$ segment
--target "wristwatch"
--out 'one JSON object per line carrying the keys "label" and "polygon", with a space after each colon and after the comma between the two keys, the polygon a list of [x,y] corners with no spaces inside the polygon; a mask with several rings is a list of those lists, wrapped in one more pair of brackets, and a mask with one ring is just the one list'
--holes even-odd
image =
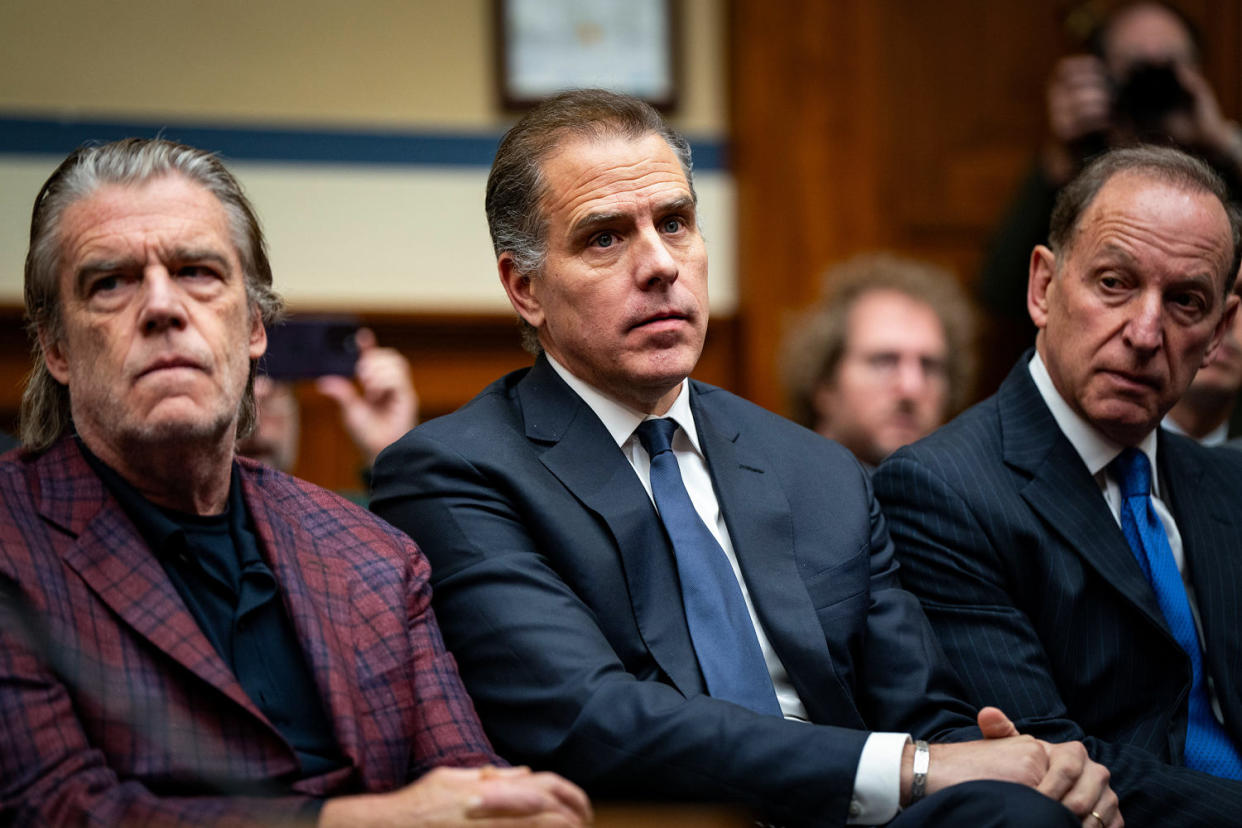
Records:
{"label": "wristwatch", "polygon": [[915,749],[912,768],[913,772],[909,800],[911,805],[922,799],[926,792],[927,775],[930,763],[930,753],[928,743],[924,740],[915,740]]}

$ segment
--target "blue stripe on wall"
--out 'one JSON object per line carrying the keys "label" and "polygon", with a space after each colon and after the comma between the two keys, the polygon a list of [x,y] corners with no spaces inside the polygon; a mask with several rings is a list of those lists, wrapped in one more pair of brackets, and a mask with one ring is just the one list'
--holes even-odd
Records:
{"label": "blue stripe on wall", "polygon": [[[0,154],[34,154],[63,156],[87,141],[104,142],[129,137],[163,137],[219,153],[230,160],[385,165],[490,167],[501,133],[458,133],[228,127],[168,123],[37,119],[0,116]],[[696,171],[722,171],[727,164],[726,143],[720,140],[691,138]]]}

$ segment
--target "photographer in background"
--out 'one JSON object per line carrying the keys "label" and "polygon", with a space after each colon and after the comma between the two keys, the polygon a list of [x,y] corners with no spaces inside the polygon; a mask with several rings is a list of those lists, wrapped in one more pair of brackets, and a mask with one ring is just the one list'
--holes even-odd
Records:
{"label": "photographer in background", "polygon": [[1242,128],[1223,117],[1213,91],[1201,72],[1199,36],[1190,20],[1170,5],[1145,0],[1121,4],[1105,17],[1087,40],[1088,53],[1065,56],[1056,64],[1048,83],[1047,97],[1049,136],[993,237],[977,285],[980,303],[1004,326],[992,351],[1000,364],[1007,364],[1031,344],[1035,332],[1027,316],[1026,295],[1030,250],[1047,241],[1048,224],[1056,194],[1090,158],[1110,148],[1143,142],[1169,144],[1205,159],[1222,175],[1235,199],[1242,187]]}

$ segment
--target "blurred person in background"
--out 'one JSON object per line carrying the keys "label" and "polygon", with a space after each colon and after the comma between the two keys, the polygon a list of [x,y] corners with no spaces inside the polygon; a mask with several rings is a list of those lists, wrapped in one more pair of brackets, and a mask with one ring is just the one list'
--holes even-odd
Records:
{"label": "blurred person in background", "polygon": [[1143,143],[1168,144],[1205,159],[1222,177],[1236,200],[1242,180],[1242,128],[1222,114],[1215,93],[1202,72],[1200,37],[1192,22],[1172,5],[1148,0],[1118,4],[1089,34],[1086,53],[1063,56],[1054,67],[1047,86],[1048,133],[1042,149],[993,236],[984,259],[977,287],[980,304],[1006,327],[998,332],[993,354],[999,367],[1007,365],[1032,343],[1035,331],[1027,315],[1026,292],[1030,253],[1036,245],[1047,243],[1049,220],[1057,193],[1091,158],[1110,148]]}
{"label": "blurred person in background", "polygon": [[[1238,396],[1242,389],[1242,314],[1238,314],[1209,363],[1200,369],[1184,394],[1163,420],[1164,428],[1193,438],[1206,445],[1219,445],[1225,443],[1230,434],[1230,421],[1237,407]],[[1235,281],[1234,294],[1242,297],[1242,287]]]}
{"label": "blurred person in background", "polygon": [[787,340],[783,364],[793,420],[847,446],[864,465],[873,468],[893,451],[932,432],[968,401],[975,375],[974,316],[967,297],[952,274],[936,266],[886,253],[863,254],[830,269],[824,276],[825,294],[819,304],[806,314]]}
{"label": "blurred person in background", "polygon": [[[343,493],[355,501],[364,501],[370,468],[381,451],[416,425],[418,420],[418,398],[413,384],[408,361],[397,349],[379,346],[374,333],[367,327],[350,334],[351,355],[356,348],[357,357],[349,376],[326,374],[315,378],[315,389],[335,401],[339,407],[342,426],[355,445],[362,461],[361,476],[362,491]],[[315,365],[302,365],[300,374],[279,362],[273,365],[275,377],[260,372],[254,384],[259,416],[255,431],[237,444],[239,453],[291,474],[299,457],[301,411],[292,376],[314,376],[318,371]],[[271,338],[279,339],[284,326],[272,329]],[[295,348],[292,360],[298,362]]]}

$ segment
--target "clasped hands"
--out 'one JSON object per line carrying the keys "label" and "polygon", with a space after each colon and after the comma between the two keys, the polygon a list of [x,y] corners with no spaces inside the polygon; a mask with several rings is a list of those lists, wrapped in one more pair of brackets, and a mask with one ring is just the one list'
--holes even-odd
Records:
{"label": "clasped hands", "polygon": [[593,813],[587,796],[580,788],[554,773],[535,773],[525,767],[506,768],[488,766],[477,768],[435,768],[411,784],[390,793],[350,796],[329,800],[320,812],[319,828],[342,826],[373,828],[400,828],[408,826],[423,828],[448,828],[452,826],[497,826],[543,828],[576,828],[592,824]]}
{"label": "clasped hands", "polygon": [[[995,707],[986,707],[979,711],[977,720],[984,738],[978,741],[930,745],[930,765],[927,777],[927,795],[961,782],[990,779],[1024,784],[1061,803],[1082,820],[1084,828],[1120,828],[1124,825],[1117,796],[1109,784],[1110,776],[1107,768],[1091,760],[1081,742],[1050,743],[1020,733],[1004,713]],[[901,780],[902,801],[907,801],[912,777],[913,746],[908,745],[903,760]]]}

